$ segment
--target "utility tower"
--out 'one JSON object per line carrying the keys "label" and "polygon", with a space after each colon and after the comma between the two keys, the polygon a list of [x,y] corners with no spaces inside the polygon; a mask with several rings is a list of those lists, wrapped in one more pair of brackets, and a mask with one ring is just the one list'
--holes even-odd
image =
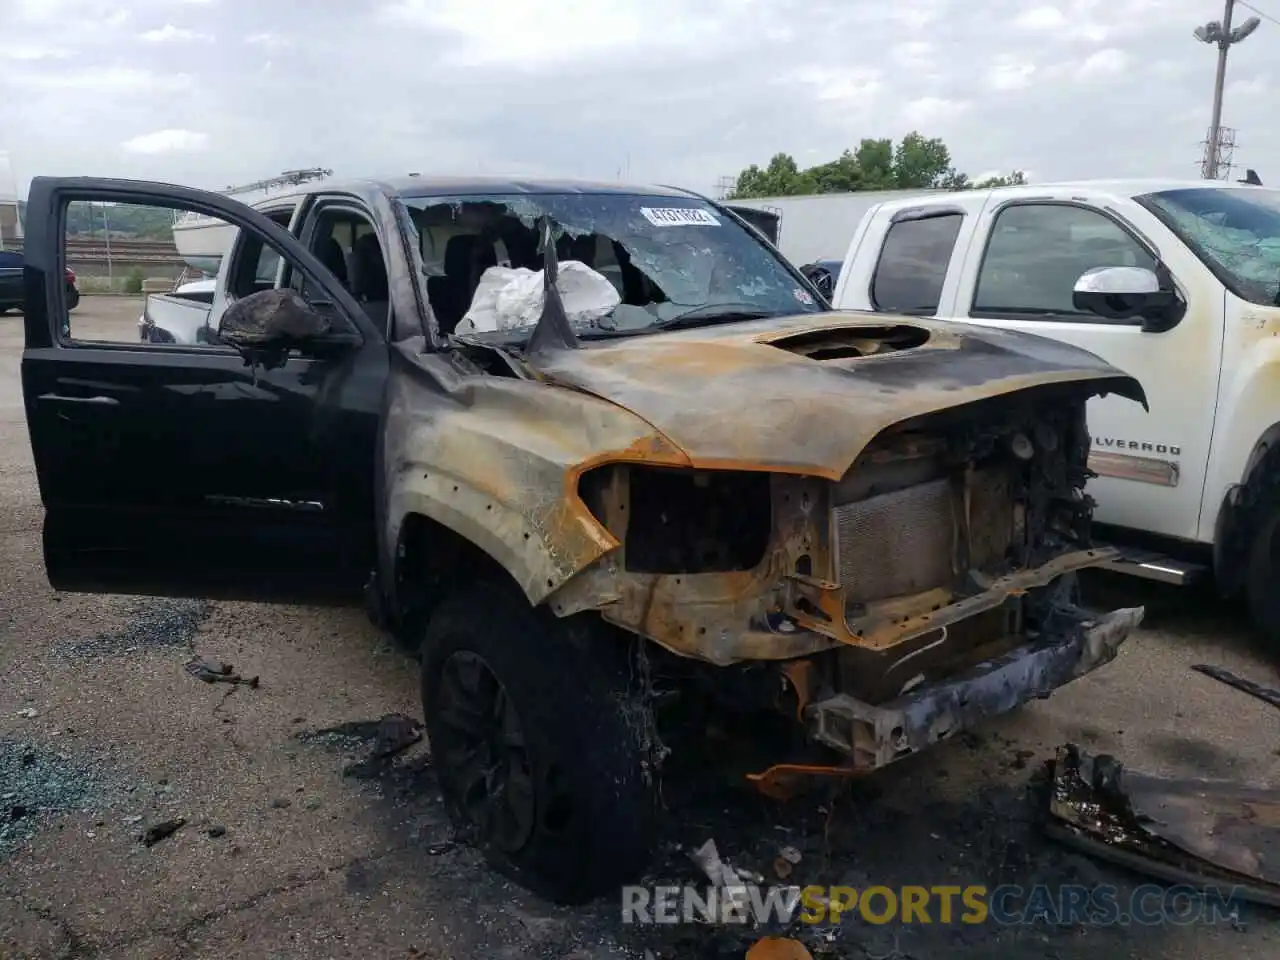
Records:
{"label": "utility tower", "polygon": [[1201,164],[1201,177],[1205,179],[1229,179],[1233,165],[1233,157],[1236,144],[1236,129],[1219,124],[1217,128],[1216,144],[1209,137],[1213,136],[1212,127],[1202,144],[1203,150]]}
{"label": "utility tower", "polygon": [[[1225,0],[1224,13],[1221,21],[1211,21],[1195,29],[1192,34],[1200,41],[1217,47],[1218,51],[1210,126],[1206,140],[1206,152],[1202,172],[1204,179],[1220,179],[1222,137],[1221,121],[1228,51],[1231,46],[1242,41],[1258,27],[1261,21],[1258,17],[1251,17],[1236,27],[1231,27],[1236,0]],[[1230,141],[1234,147],[1234,134]]]}

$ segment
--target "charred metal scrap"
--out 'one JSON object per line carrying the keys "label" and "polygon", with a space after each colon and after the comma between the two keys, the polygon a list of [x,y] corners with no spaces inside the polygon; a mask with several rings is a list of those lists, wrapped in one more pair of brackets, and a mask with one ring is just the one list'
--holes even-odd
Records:
{"label": "charred metal scrap", "polygon": [[1196,671],[1252,696],[1276,708],[1280,708],[1280,691],[1265,687],[1217,666],[1205,664],[1195,664],[1190,668]]}
{"label": "charred metal scrap", "polygon": [[1108,755],[1090,756],[1071,743],[1060,748],[1055,761],[1047,833],[1094,856],[1172,883],[1230,886],[1239,898],[1280,908],[1280,791],[1223,781],[1161,778],[1125,770],[1120,762]]}

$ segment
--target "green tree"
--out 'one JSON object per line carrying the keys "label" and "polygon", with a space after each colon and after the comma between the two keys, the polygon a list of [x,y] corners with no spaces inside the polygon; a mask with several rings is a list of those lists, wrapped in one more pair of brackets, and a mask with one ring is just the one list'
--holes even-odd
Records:
{"label": "green tree", "polygon": [[991,177],[977,183],[952,166],[949,150],[940,138],[928,138],[913,130],[896,144],[889,138],[863,138],[855,150],[845,150],[835,160],[802,170],[790,154],[777,153],[763,169],[754,163],[738,174],[730,199],[895,189],[930,189],[961,190],[1023,184],[1026,179],[1021,171],[1014,171],[1008,176]]}
{"label": "green tree", "polygon": [[846,149],[836,160],[810,168],[805,173],[814,181],[817,193],[850,192],[867,188],[863,186],[864,175],[861,167],[853,153]]}
{"label": "green tree", "polygon": [[864,138],[860,142],[855,154],[856,161],[863,172],[864,189],[873,190],[892,189],[895,185],[895,175],[893,167],[894,152],[892,139],[874,139]]}
{"label": "green tree", "polygon": [[1023,171],[1016,170],[1007,176],[997,176],[989,177],[973,185],[974,189],[986,189],[999,187],[1025,185],[1026,181]]}
{"label": "green tree", "polygon": [[738,198],[795,195],[817,192],[815,179],[801,172],[794,158],[788,154],[778,152],[770,161],[767,167],[763,169],[754,164],[739,173],[732,196]]}
{"label": "green tree", "polygon": [[892,169],[894,185],[899,189],[926,189],[940,186],[946,178],[954,173],[948,148],[940,138],[927,138],[913,130],[902,138],[893,153]]}
{"label": "green tree", "polygon": [[[103,204],[75,201],[68,204],[66,219],[66,234],[83,237],[103,237],[108,225],[112,236],[130,239],[149,239],[170,241],[172,237],[173,212],[170,208],[151,207],[125,203],[111,204],[104,209]],[[19,202],[19,212],[25,221],[25,202]]]}

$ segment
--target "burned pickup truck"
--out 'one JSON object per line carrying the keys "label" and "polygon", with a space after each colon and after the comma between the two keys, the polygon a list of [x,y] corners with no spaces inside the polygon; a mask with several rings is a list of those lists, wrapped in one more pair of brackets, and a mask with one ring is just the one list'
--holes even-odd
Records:
{"label": "burned pickup truck", "polygon": [[[879,769],[1105,665],[1142,616],[1140,608],[1091,615],[1074,604],[1073,574],[1110,558],[1090,541],[1085,402],[1108,392],[1145,402],[1139,383],[1089,353],[1039,337],[915,318],[830,311],[816,290],[761,237],[721,204],[675,189],[567,182],[411,179],[311,185],[259,212],[218,195],[165,185],[113,180],[35,179],[28,210],[24,397],[44,506],[45,567],[56,589],[369,605],[376,619],[420,651],[424,711],[440,786],[459,829],[529,887],[563,902],[596,895],[644,871],[660,814],[664,761],[683,744],[662,731],[680,704],[778,720],[791,734],[749,777],[774,793],[793,777]],[[211,311],[217,343],[109,343],[66,336],[59,230],[66,204],[85,200],[181,207],[223,219],[238,228]]]}

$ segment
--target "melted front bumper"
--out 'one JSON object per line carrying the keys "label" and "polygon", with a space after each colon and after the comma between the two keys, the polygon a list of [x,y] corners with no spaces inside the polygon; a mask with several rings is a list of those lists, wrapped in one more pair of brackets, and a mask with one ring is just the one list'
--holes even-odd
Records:
{"label": "melted front bumper", "polygon": [[931,746],[990,717],[1006,713],[1031,700],[1047,697],[1051,692],[1113,660],[1121,643],[1143,621],[1144,607],[1120,609],[1095,618],[1072,621],[1065,630],[1021,646],[1000,657],[979,664],[963,674],[912,691],[884,704],[872,705],[842,693],[810,704],[803,713],[812,739],[849,756],[857,769],[875,769]]}

